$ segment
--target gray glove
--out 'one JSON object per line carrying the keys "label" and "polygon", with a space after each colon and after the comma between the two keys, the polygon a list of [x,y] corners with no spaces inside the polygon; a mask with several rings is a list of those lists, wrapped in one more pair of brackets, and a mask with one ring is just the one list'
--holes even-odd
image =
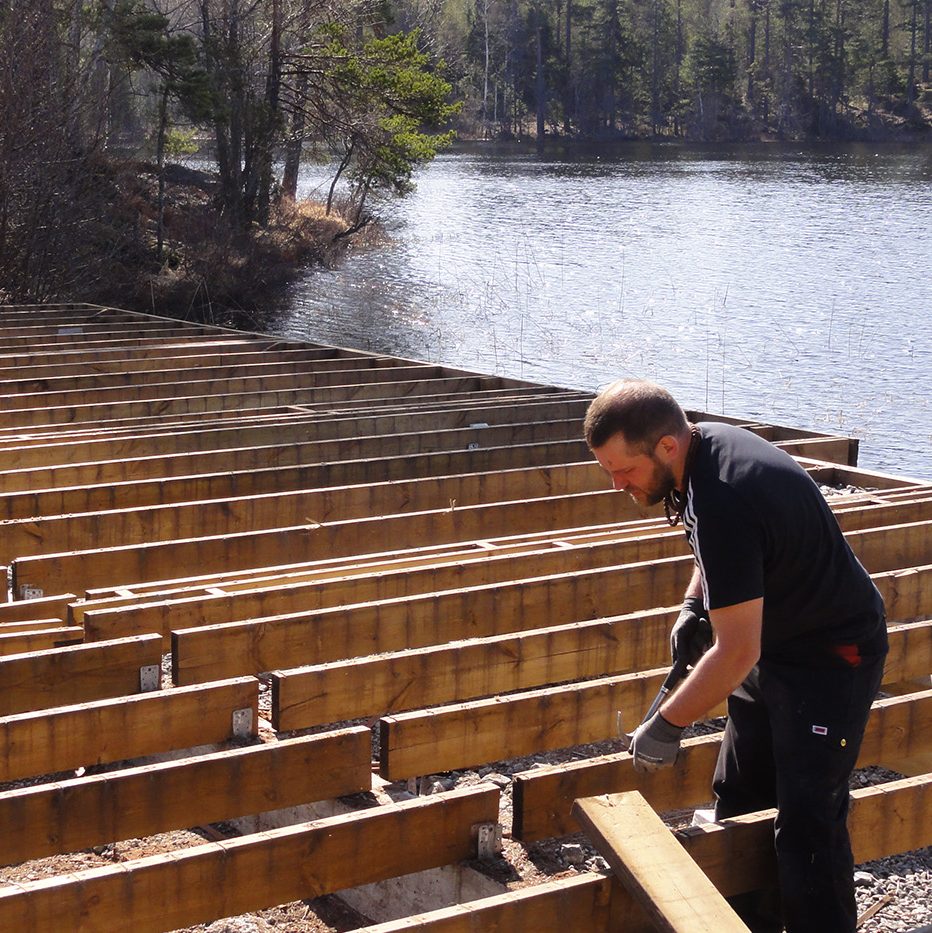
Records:
{"label": "gray glove", "polygon": [[629,750],[632,756],[635,769],[640,772],[652,772],[674,764],[678,754],[683,727],[676,726],[666,721],[658,711],[633,733]]}
{"label": "gray glove", "polygon": [[674,664],[682,658],[690,667],[695,665],[712,643],[712,628],[701,598],[697,597],[687,597],[671,632],[670,638],[672,659]]}

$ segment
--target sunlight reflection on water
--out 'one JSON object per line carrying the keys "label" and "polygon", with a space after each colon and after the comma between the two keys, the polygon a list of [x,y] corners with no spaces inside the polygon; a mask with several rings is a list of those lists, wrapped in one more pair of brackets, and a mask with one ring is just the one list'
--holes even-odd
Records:
{"label": "sunlight reflection on water", "polygon": [[[388,247],[353,256],[338,271],[312,270],[293,287],[288,304],[269,328],[278,333],[591,390],[620,375],[649,377],[668,385],[686,406],[861,437],[862,466],[932,478],[932,282],[929,275],[932,216],[932,149],[882,151],[866,146],[807,151],[769,147],[732,153],[641,146],[611,158],[540,159],[523,153],[465,152],[443,156],[420,174],[415,195],[384,210],[394,240]],[[311,169],[303,180],[307,191],[322,174]]]}

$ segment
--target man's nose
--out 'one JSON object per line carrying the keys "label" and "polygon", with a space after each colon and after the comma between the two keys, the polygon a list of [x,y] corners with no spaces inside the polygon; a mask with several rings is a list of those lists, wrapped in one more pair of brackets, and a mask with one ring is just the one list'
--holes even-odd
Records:
{"label": "man's nose", "polygon": [[615,491],[623,491],[627,488],[628,482],[622,477],[617,475],[613,475],[612,478],[613,487]]}

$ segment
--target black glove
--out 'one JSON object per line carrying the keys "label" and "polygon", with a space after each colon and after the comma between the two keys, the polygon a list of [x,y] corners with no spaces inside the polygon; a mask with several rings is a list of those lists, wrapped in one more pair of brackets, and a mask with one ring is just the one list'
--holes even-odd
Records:
{"label": "black glove", "polygon": [[683,728],[669,723],[658,711],[634,732],[629,750],[632,756],[635,769],[641,772],[651,772],[673,765],[678,755]]}
{"label": "black glove", "polygon": [[712,628],[701,598],[693,596],[685,599],[682,609],[672,629],[670,638],[672,659],[675,665],[682,658],[689,667],[695,665],[712,643]]}

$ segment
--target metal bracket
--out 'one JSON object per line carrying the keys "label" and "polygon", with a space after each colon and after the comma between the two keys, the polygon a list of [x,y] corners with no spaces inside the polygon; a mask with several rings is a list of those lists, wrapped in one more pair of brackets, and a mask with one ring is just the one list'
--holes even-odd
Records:
{"label": "metal bracket", "polygon": [[24,584],[20,586],[20,598],[26,600],[42,598],[44,595],[44,590],[40,587],[28,584]]}
{"label": "metal bracket", "polygon": [[159,689],[161,670],[159,665],[149,665],[140,667],[139,672],[139,683],[141,692],[151,692]]}
{"label": "metal bracket", "polygon": [[503,847],[502,840],[502,824],[489,822],[474,824],[473,829],[476,833],[477,839],[477,858],[482,859],[489,859],[500,853]]}
{"label": "metal bracket", "polygon": [[251,707],[234,710],[232,714],[232,733],[235,738],[247,738],[252,735],[253,719],[253,711]]}

